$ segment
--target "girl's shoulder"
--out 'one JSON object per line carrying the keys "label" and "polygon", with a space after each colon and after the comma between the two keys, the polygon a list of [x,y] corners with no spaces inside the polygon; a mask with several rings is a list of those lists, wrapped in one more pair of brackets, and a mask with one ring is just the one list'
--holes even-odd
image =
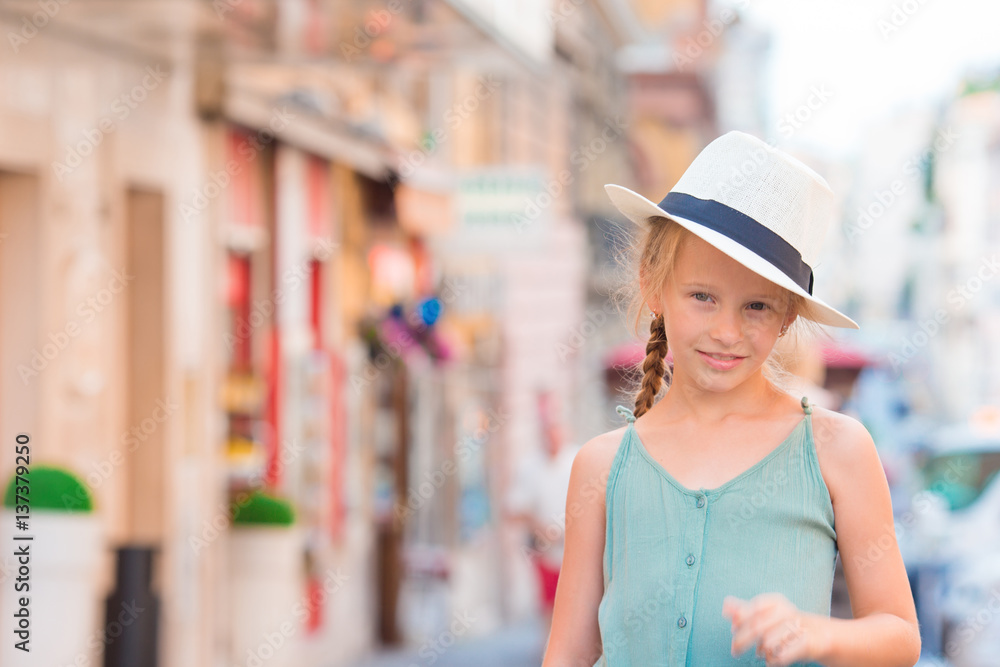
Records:
{"label": "girl's shoulder", "polygon": [[832,499],[836,504],[836,496],[850,488],[852,476],[857,474],[859,465],[876,465],[881,466],[874,441],[868,429],[856,418],[830,409],[813,406],[812,413],[812,431],[815,448],[821,471]]}
{"label": "girl's shoulder", "polygon": [[575,453],[571,475],[571,485],[578,485],[596,489],[599,493],[602,503],[608,477],[615,457],[623,441],[627,425],[596,436],[584,443]]}

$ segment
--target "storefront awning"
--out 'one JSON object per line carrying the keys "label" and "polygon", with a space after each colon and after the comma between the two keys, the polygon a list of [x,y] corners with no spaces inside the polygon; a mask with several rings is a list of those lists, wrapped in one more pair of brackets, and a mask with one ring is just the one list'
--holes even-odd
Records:
{"label": "storefront awning", "polygon": [[271,130],[274,119],[286,109],[292,118],[275,133],[279,140],[314,155],[347,165],[359,172],[375,180],[385,180],[394,172],[395,158],[390,147],[376,138],[364,136],[345,123],[338,123],[322,116],[309,109],[268,97],[258,92],[235,88],[227,91],[224,107],[224,115],[228,120],[255,130]]}

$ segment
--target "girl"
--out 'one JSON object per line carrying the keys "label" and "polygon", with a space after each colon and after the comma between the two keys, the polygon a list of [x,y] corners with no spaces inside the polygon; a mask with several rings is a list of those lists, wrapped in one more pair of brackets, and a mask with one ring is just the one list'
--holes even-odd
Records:
{"label": "girl", "polygon": [[[618,406],[627,426],[587,441],[573,461],[566,508],[566,547],[543,667],[627,667],[821,664],[829,667],[914,666],[921,644],[912,595],[896,541],[888,486],[872,438],[860,422],[784,393],[774,348],[778,338],[814,323],[859,329],[855,322],[812,295],[813,268],[832,217],[833,193],[821,177],[799,161],[746,134],[732,131],[706,146],[659,206],[621,186],[605,186],[615,206],[643,230],[638,267],[637,310],[648,304],[652,314],[641,388],[633,410]],[[829,617],[836,552],[840,552],[853,613],[850,621]],[[666,364],[668,341],[674,365]]]}

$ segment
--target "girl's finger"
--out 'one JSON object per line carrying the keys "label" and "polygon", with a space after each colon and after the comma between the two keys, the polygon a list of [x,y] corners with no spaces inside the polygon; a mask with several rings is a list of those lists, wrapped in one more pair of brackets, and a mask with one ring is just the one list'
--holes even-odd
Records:
{"label": "girl's finger", "polygon": [[738,621],[747,605],[748,602],[734,596],[726,596],[723,601],[723,607],[722,612],[724,617],[731,620]]}
{"label": "girl's finger", "polygon": [[804,647],[802,628],[795,619],[787,619],[762,634],[760,642],[761,652],[758,654],[766,659],[768,665],[788,665],[803,657]]}
{"label": "girl's finger", "polygon": [[765,613],[750,614],[740,623],[734,624],[732,632],[733,636],[731,649],[734,656],[738,656],[748,649],[754,646],[762,633],[762,629],[771,626],[771,621],[770,616]]}
{"label": "girl's finger", "polygon": [[775,649],[779,647],[784,647],[785,643],[784,637],[793,623],[788,617],[776,616],[770,618],[765,622],[760,625],[757,633],[757,656],[766,658],[773,654]]}
{"label": "girl's finger", "polygon": [[756,645],[758,657],[764,657],[764,639],[773,636],[783,628],[794,628],[798,622],[796,612],[772,607],[764,611],[760,611],[752,615],[753,622],[734,626],[734,641],[736,648],[744,650],[749,647]]}

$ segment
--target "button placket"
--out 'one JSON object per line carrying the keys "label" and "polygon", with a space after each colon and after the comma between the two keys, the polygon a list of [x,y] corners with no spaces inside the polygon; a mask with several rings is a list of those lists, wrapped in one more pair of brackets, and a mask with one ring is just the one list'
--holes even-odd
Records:
{"label": "button placket", "polygon": [[684,596],[678,599],[679,607],[676,611],[678,615],[675,622],[678,629],[682,631],[681,636],[681,641],[677,642],[675,658],[682,661],[686,655],[691,635],[686,629],[692,619],[687,618],[693,614],[695,607],[695,597],[701,568],[700,557],[706,529],[708,513],[707,507],[708,497],[704,490],[700,490],[694,497],[693,502],[694,507],[688,506],[692,515],[689,525],[691,530],[686,541],[688,545],[688,553],[682,558],[687,567],[684,567],[686,583]]}

